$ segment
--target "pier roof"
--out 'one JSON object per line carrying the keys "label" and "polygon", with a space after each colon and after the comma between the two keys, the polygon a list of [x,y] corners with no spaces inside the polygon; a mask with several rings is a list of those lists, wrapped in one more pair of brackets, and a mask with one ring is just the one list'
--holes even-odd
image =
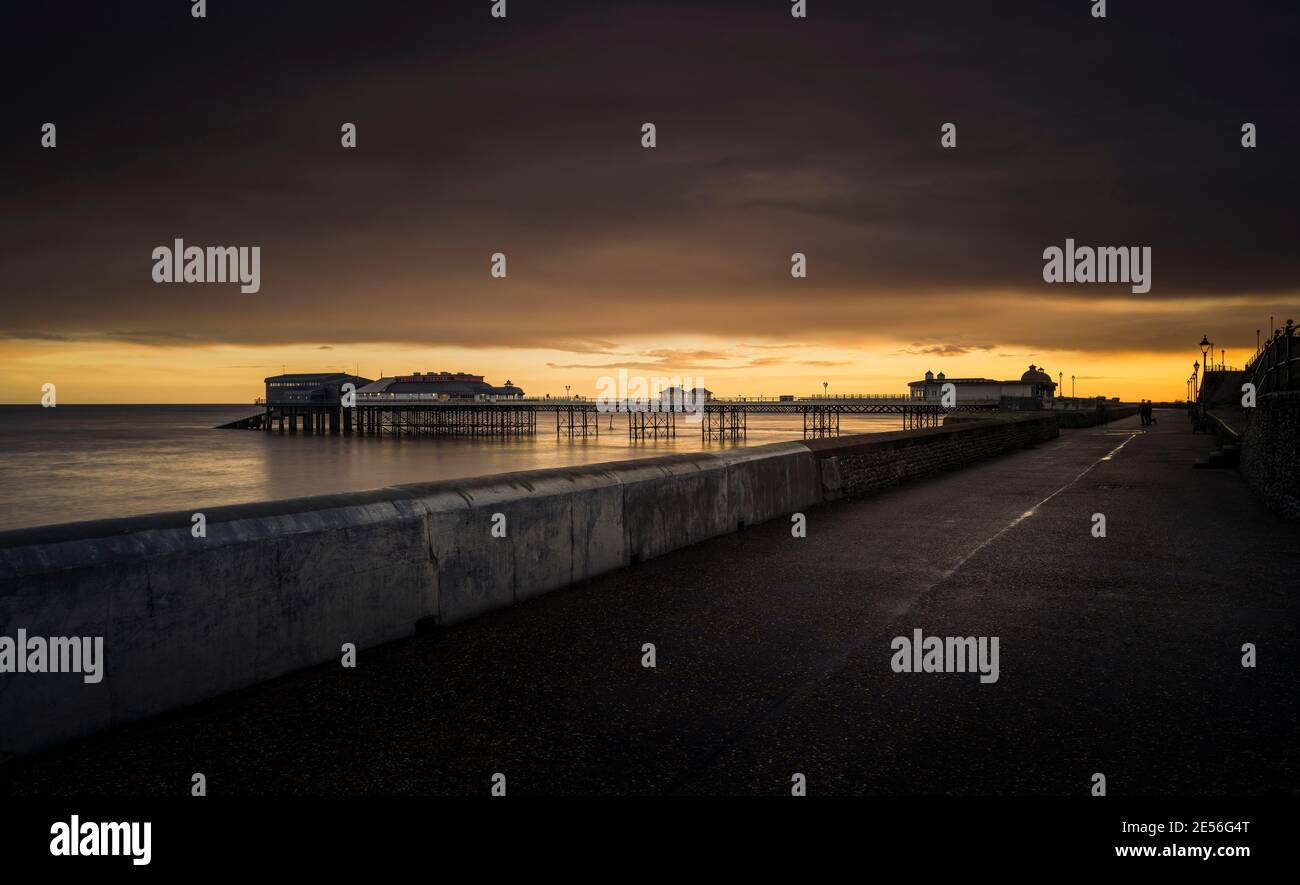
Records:
{"label": "pier roof", "polygon": [[289,373],[265,377],[264,382],[280,381],[291,382],[322,382],[334,380],[362,380],[368,383],[370,379],[362,379],[358,376],[340,372],[330,373]]}
{"label": "pier roof", "polygon": [[493,395],[497,389],[483,381],[405,380],[399,377],[385,377],[357,390],[359,395],[384,394],[434,394],[455,397],[474,397],[480,395]]}

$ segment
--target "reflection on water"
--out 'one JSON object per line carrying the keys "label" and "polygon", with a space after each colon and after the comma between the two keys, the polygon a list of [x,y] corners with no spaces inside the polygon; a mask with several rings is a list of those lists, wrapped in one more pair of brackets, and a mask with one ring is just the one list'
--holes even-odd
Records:
{"label": "reflection on water", "polygon": [[[0,406],[0,529],[174,510],[197,510],[220,505],[365,489],[397,484],[645,457],[678,452],[722,449],[802,438],[801,417],[750,415],[746,442],[702,442],[699,427],[679,418],[676,440],[629,441],[624,416],[603,416],[599,438],[556,439],[552,415],[540,415],[536,437],[519,439],[465,439],[325,437],[213,429],[217,425],[255,413],[250,406],[60,406],[49,409],[33,406]],[[844,433],[874,432],[901,429],[900,419],[888,416],[845,416],[840,427]]]}

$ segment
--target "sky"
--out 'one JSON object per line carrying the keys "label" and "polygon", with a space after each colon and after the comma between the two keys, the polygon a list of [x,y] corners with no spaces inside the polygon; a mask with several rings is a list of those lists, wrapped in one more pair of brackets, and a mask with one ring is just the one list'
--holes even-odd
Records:
{"label": "sky", "polygon": [[[270,373],[351,370],[368,377],[440,370],[476,372],[536,394],[594,393],[619,368],[651,378],[695,378],[720,395],[901,392],[928,369],[957,377],[1017,378],[1033,362],[1081,395],[1181,398],[1202,334],[1242,365],[1261,330],[1296,315],[1300,115],[1295,108],[1297,7],[1280,3],[1108,2],[1106,18],[1093,18],[1091,0],[1003,3],[809,0],[807,19],[790,16],[791,2],[576,2],[508,0],[505,20],[491,17],[492,0],[335,4],[209,0],[206,19],[193,19],[188,0],[139,0],[130,4],[58,3],[7,12],[3,46],[11,91],[0,128],[5,233],[0,245],[0,402],[39,402],[43,383],[56,383],[60,402],[251,402]],[[260,246],[261,290],[242,294],[237,284],[154,282],[152,251],[179,238],[194,246]],[[1043,251],[1068,239],[1094,246],[1150,246],[1153,285],[1045,283]],[[807,255],[807,278],[790,276],[792,253]],[[41,147],[42,123],[57,124],[57,147]],[[356,124],[357,147],[340,145],[342,124]],[[1241,146],[1243,122],[1256,125],[1258,146]],[[956,125],[956,147],[940,145],[942,124]],[[507,256],[507,277],[490,275],[496,252]],[[645,122],[656,125],[656,147],[642,147]]]}

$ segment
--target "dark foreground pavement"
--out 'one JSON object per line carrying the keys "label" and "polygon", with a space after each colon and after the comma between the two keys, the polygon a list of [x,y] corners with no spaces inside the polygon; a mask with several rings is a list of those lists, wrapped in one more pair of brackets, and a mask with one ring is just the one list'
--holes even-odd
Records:
{"label": "dark foreground pavement", "polygon": [[[808,538],[792,539],[788,523],[769,523],[614,573],[462,626],[360,653],[359,668],[322,667],[0,767],[0,793],[187,795],[192,772],[205,773],[210,794],[487,793],[493,772],[506,773],[510,793],[789,793],[792,773],[806,774],[809,793],[1088,794],[1094,772],[1105,773],[1110,795],[1300,793],[1297,753],[1297,558],[1300,530],[1263,510],[1234,471],[1191,469],[1212,447],[1176,413],[1144,433],[1134,418],[1097,430],[1066,431],[1060,440],[861,501],[836,503],[808,512]],[[937,636],[998,636],[1001,678],[985,685],[973,674],[892,673],[890,640],[916,628]],[[1243,669],[1241,646],[1250,641],[1258,648],[1258,668]],[[657,669],[641,667],[643,643],[656,644]],[[1091,536],[1094,512],[1107,518],[1106,539]]]}

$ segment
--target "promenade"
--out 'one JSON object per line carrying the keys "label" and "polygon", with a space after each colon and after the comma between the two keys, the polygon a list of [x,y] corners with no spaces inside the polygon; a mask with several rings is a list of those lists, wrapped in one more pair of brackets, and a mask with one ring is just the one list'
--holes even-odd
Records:
{"label": "promenade", "polygon": [[[1300,528],[1265,511],[1233,470],[1192,470],[1215,443],[1191,432],[1183,414],[1161,410],[1151,429],[1132,417],[861,500],[841,501],[808,511],[808,537],[792,538],[788,522],[773,521],[621,570],[467,623],[360,653],[357,669],[327,665],[0,766],[0,794],[188,794],[191,773],[206,774],[209,794],[488,794],[492,773],[506,773],[509,793],[789,793],[792,773],[806,774],[809,794],[1088,794],[1093,773],[1105,773],[1109,794],[1297,793],[1298,593],[1295,577]],[[982,685],[977,674],[897,674],[890,669],[891,640],[919,628],[927,635],[1000,637],[999,680]],[[1258,667],[1241,667],[1241,645],[1257,646]],[[642,667],[643,643],[656,646],[657,668]],[[1107,538],[1092,537],[1094,513],[1106,516]]]}

